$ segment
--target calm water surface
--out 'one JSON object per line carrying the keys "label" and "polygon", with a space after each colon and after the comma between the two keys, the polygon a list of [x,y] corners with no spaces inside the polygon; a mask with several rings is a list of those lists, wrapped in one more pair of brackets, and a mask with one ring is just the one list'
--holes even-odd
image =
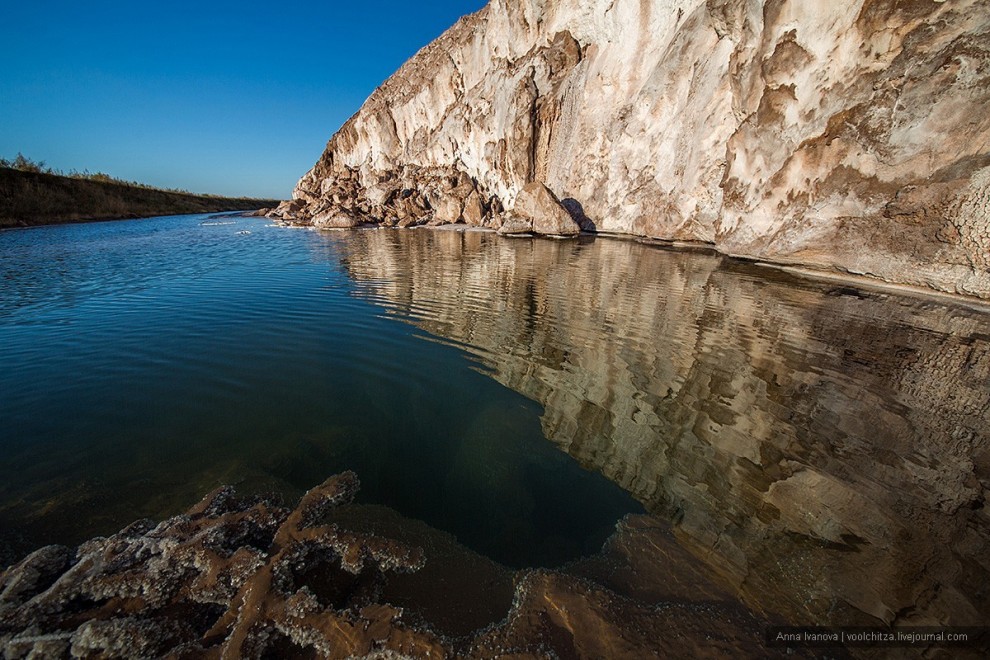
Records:
{"label": "calm water surface", "polygon": [[0,528],[7,544],[74,541],[112,532],[138,517],[159,517],[181,512],[218,484],[231,483],[246,491],[277,490],[292,499],[337,471],[354,468],[362,479],[362,501],[384,504],[456,535],[464,544],[511,565],[555,564],[597,550],[621,515],[640,508],[633,498],[597,472],[587,470],[543,439],[539,404],[495,382],[465,351],[438,343],[359,296],[344,267],[338,239],[322,233],[274,228],[261,219],[185,216],[0,232]]}
{"label": "calm water surface", "polygon": [[622,514],[645,510],[668,524],[678,541],[755,610],[801,623],[891,623],[983,625],[990,621],[987,494],[990,483],[990,315],[951,304],[802,280],[722,258],[615,240],[512,240],[476,233],[377,230],[324,233],[271,227],[262,219],[186,216],[0,233],[0,527],[8,547],[39,541],[71,541],[114,530],[140,516],[159,517],[181,511],[220,482],[295,496],[335,471],[354,468],[363,481],[362,497],[457,535],[468,546],[512,566],[553,565],[597,550]]}

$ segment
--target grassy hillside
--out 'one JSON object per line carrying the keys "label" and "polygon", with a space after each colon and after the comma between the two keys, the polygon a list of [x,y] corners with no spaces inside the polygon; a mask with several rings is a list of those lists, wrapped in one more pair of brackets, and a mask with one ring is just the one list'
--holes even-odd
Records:
{"label": "grassy hillside", "polygon": [[11,227],[111,219],[116,219],[235,210],[252,210],[278,205],[278,200],[221,197],[162,190],[115,181],[100,181],[62,176],[50,173],[24,171],[0,166],[0,227]]}

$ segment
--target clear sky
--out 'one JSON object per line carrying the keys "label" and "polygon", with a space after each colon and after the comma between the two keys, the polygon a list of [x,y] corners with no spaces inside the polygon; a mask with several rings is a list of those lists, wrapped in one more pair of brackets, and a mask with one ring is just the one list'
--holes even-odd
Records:
{"label": "clear sky", "polygon": [[440,34],[461,16],[481,9],[486,0],[372,1],[238,1],[109,2],[100,0],[0,0],[0,39],[4,52],[0,69],[0,156],[10,159],[18,152],[57,169],[102,171],[120,178],[208,193],[287,198],[297,179],[316,162],[330,136],[377,86],[420,48]]}

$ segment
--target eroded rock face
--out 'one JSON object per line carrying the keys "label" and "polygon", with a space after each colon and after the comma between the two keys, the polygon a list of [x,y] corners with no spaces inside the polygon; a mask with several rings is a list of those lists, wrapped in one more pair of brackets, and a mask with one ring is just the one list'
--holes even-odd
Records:
{"label": "eroded rock face", "polygon": [[[819,3],[778,0],[520,0],[493,0],[485,9],[463,19],[417,54],[377,90],[331,140],[321,158],[277,213],[289,221],[304,221],[328,204],[360,211],[381,222],[413,224],[433,220],[440,189],[459,179],[454,199],[462,203],[475,192],[479,202],[463,221],[486,226],[502,204],[510,211],[525,185],[533,180],[546,184],[587,228],[660,238],[705,241],[726,253],[841,270],[983,298],[990,297],[990,43],[990,8],[978,0],[927,1],[853,0]],[[444,202],[439,221],[452,222],[454,202]],[[399,199],[379,194],[383,185]]]}

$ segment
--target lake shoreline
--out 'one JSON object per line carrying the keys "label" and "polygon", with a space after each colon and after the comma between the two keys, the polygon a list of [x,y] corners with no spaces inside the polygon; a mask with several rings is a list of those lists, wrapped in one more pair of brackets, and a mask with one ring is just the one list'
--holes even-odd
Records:
{"label": "lake shoreline", "polygon": [[[775,270],[798,278],[832,282],[866,290],[896,294],[957,304],[978,312],[990,314],[990,300],[975,296],[889,281],[864,274],[857,274],[835,269],[829,269],[798,261],[768,259],[764,257],[753,257],[721,251],[713,243],[666,239],[611,232],[594,232],[584,231],[577,235],[565,237],[541,236],[534,234],[506,235],[502,237],[513,240],[530,239],[562,240],[596,238],[632,242],[668,250],[689,253],[705,253],[719,256],[730,260]],[[382,229],[401,230],[425,230],[447,232],[498,234],[495,229],[459,223],[433,226],[423,225],[407,227],[386,227],[374,222],[351,228],[321,228],[306,224],[285,222],[273,217],[280,226],[305,228],[329,232],[361,231]]]}
{"label": "lake shoreline", "polygon": [[235,198],[165,190],[117,181],[101,181],[64,176],[42,172],[29,172],[2,167],[0,173],[0,228],[19,228],[100,221],[115,221],[173,215],[235,211],[261,211],[276,204],[278,200],[247,198]]}

